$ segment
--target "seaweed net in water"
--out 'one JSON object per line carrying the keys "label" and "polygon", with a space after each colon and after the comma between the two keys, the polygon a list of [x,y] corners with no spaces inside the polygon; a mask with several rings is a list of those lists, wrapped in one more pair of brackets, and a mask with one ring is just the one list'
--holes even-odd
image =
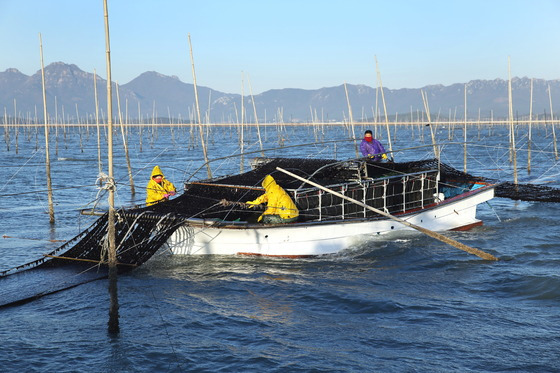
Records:
{"label": "seaweed net in water", "polygon": [[[37,298],[92,281],[108,277],[107,252],[107,242],[108,214],[105,214],[86,230],[42,258],[38,260],[4,271],[0,273],[0,307],[11,306],[21,304]],[[122,210],[118,212],[115,224],[115,231],[117,250],[117,268],[119,273],[126,272],[144,263],[158,250],[174,231],[182,218],[178,216],[161,215],[144,208],[133,212]]]}
{"label": "seaweed net in water", "polygon": [[[170,236],[181,219],[180,216],[160,215],[145,208],[143,209],[117,211],[115,226],[115,239],[117,247],[117,259],[119,272],[124,272],[142,264],[152,256]],[[90,227],[55,250],[46,255],[42,258],[32,262],[1,272],[0,277],[8,275],[18,271],[33,268],[49,268],[63,266],[71,263],[76,264],[82,263],[86,266],[107,265],[107,243],[108,213],[96,220]]]}
{"label": "seaweed net in water", "polygon": [[[200,217],[208,218],[215,217],[224,218],[224,213],[233,210],[220,204],[220,200],[240,201],[253,200],[262,193],[261,182],[266,175],[271,174],[281,186],[287,189],[297,189],[303,187],[303,183],[277,170],[277,167],[289,170],[303,177],[318,181],[324,185],[355,180],[360,173],[375,178],[395,174],[407,173],[440,169],[440,183],[481,181],[498,184],[494,194],[499,197],[528,201],[560,202],[560,189],[541,185],[527,184],[515,184],[471,175],[458,170],[435,159],[397,163],[383,163],[366,160],[340,161],[329,159],[274,158],[270,159],[256,159],[257,163],[255,169],[244,173],[206,181],[187,184],[186,192],[173,200],[147,207],[117,211],[117,220],[115,225],[117,249],[117,259],[121,273],[145,262],[158,250],[180,224],[184,223],[187,218]],[[102,262],[106,261],[106,241],[108,218],[106,213],[86,230],[43,258],[0,273],[0,277],[25,269],[37,267],[54,267],[81,261],[85,263]],[[253,211],[244,213],[254,215]]]}
{"label": "seaweed net in water", "polygon": [[[303,188],[303,183],[275,169],[279,167],[292,171],[303,177],[318,181],[325,185],[353,180],[364,175],[374,178],[390,175],[440,169],[440,183],[450,182],[455,184],[463,182],[481,181],[498,184],[495,191],[496,196],[517,200],[551,202],[560,202],[560,189],[540,185],[504,183],[492,179],[474,176],[460,171],[435,159],[398,163],[382,163],[356,160],[343,162],[332,160],[275,158],[262,160],[255,169],[242,174],[188,184],[185,193],[173,200],[147,207],[118,211],[115,225],[118,269],[122,273],[142,264],[155,254],[179,225],[184,224],[187,218],[198,217],[222,219],[234,210],[219,203],[225,198],[234,201],[252,200],[262,193],[261,182],[266,174],[272,174],[282,187],[292,189]],[[43,295],[107,276],[106,249],[108,218],[107,213],[86,230],[43,258],[0,273],[0,306]],[[31,279],[21,287],[21,280],[6,282],[12,275],[33,272],[28,269],[40,269],[47,272],[63,268],[72,270],[65,272],[65,281],[57,282],[56,277],[51,278],[52,285],[45,290],[45,277]],[[238,210],[238,214],[244,219],[256,213]],[[29,283],[39,284],[44,287],[30,287]],[[28,294],[21,293],[24,287]]]}

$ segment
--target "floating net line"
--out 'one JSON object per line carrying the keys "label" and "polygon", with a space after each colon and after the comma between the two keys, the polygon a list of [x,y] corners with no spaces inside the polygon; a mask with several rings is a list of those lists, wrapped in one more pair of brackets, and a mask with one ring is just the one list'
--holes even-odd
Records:
{"label": "floating net line", "polygon": [[[115,239],[117,247],[117,260],[119,272],[125,272],[144,263],[156,252],[169,237],[182,219],[181,216],[160,215],[145,208],[133,210],[120,210],[116,212],[115,233]],[[0,277],[9,275],[19,271],[35,268],[50,268],[79,263],[89,267],[100,265],[107,265],[107,240],[108,214],[106,213],[94,222],[91,226],[50,253],[45,254],[43,258],[0,272]]]}

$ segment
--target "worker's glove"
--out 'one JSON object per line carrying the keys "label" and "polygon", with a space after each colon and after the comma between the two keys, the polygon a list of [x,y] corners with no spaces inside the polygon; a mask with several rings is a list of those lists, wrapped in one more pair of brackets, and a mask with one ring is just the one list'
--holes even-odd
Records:
{"label": "worker's glove", "polygon": [[252,208],[258,204],[252,201],[247,201],[246,204],[248,208]]}
{"label": "worker's glove", "polygon": [[370,158],[374,158],[374,155],[369,154],[368,157]]}
{"label": "worker's glove", "polygon": [[165,198],[169,198],[170,194],[164,194],[163,198],[164,197]]}
{"label": "worker's glove", "polygon": [[381,155],[382,159],[387,160],[388,158],[386,154],[383,154]]}
{"label": "worker's glove", "polygon": [[167,194],[170,196],[173,196],[177,193],[175,191],[171,191]]}

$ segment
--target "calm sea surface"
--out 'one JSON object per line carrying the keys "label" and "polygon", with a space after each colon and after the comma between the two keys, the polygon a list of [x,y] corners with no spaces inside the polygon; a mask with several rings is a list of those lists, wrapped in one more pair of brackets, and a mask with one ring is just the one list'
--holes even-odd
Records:
{"label": "calm sea surface", "polygon": [[[523,202],[497,198],[479,207],[478,214],[485,224],[468,232],[447,232],[450,237],[498,256],[500,262],[487,262],[415,232],[363,242],[338,255],[300,260],[236,257],[188,257],[159,255],[134,271],[119,278],[120,334],[111,336],[107,330],[109,299],[106,280],[94,281],[19,306],[0,309],[0,368],[2,372],[325,372],[368,371],[391,372],[560,372],[560,204]],[[100,192],[95,185],[98,173],[96,128],[58,128],[58,146],[54,128],[50,140],[56,221],[53,227],[48,223],[43,130],[10,128],[10,138],[0,144],[0,238],[0,271],[34,260],[62,244],[49,241],[70,239],[94,222],[95,217],[79,215],[79,208],[92,208]],[[151,170],[156,163],[179,188],[203,164],[197,129],[170,127],[147,129],[129,128],[128,138],[137,195],[131,196],[120,132],[115,135],[115,171],[118,182],[117,206],[142,202]],[[286,146],[350,138],[351,129],[340,127],[269,127],[260,129],[265,148],[279,147],[266,155],[347,159],[356,156],[352,142],[309,145],[299,148]],[[507,128],[473,126],[468,133],[468,171],[473,174],[512,181]],[[517,127],[519,179],[560,187],[560,168],[554,156],[551,129],[541,126],[533,129],[532,172],[527,174],[527,127]],[[210,130],[208,152],[211,159],[239,153],[238,132],[233,126]],[[392,141],[394,149],[431,144],[429,127],[398,127]],[[442,161],[463,170],[463,145],[443,145]],[[463,141],[462,128],[438,127],[437,136],[441,142]],[[239,173],[239,159],[211,163],[214,174]],[[397,161],[432,158],[430,146],[394,155]],[[259,150],[256,128],[245,129],[245,151]],[[384,127],[377,130],[384,144],[388,144]],[[358,126],[355,131],[359,138],[365,128]],[[206,177],[204,167],[194,177]],[[106,207],[105,195],[97,206]],[[245,171],[251,156],[245,158]]]}

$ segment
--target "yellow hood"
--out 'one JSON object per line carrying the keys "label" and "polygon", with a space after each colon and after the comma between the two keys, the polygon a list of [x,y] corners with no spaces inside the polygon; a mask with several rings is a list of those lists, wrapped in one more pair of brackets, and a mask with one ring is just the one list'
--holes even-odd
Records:
{"label": "yellow hood", "polygon": [[262,182],[262,185],[265,190],[268,190],[272,188],[277,185],[277,184],[274,179],[271,175],[266,175]]}
{"label": "yellow hood", "polygon": [[156,165],[153,169],[151,174],[151,178],[152,178],[157,175],[161,175],[163,177],[164,175],[159,166]]}

